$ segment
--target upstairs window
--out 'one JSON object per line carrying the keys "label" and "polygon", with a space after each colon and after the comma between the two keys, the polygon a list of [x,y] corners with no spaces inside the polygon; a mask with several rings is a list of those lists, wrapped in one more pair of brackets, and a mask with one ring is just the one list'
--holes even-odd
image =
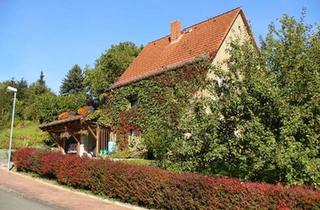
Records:
{"label": "upstairs window", "polygon": [[137,108],[139,104],[138,95],[137,94],[133,94],[135,95],[130,95],[132,96],[128,97],[128,99],[130,103],[130,107],[133,108]]}

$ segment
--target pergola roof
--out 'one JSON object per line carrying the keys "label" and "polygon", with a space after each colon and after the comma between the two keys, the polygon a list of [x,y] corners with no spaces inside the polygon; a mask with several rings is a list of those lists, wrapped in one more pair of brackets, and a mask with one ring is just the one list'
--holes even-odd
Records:
{"label": "pergola roof", "polygon": [[50,133],[59,133],[68,131],[72,132],[76,132],[81,130],[85,121],[82,120],[84,119],[82,116],[78,115],[74,116],[72,116],[66,119],[61,120],[57,120],[47,123],[41,124],[39,127],[41,130],[46,131]]}
{"label": "pergola roof", "polygon": [[73,116],[69,118],[61,120],[56,120],[48,123],[44,123],[40,125],[39,126],[40,129],[45,130],[50,127],[58,125],[66,124],[67,123],[76,121],[80,121],[82,118],[81,116],[77,115],[78,116]]}

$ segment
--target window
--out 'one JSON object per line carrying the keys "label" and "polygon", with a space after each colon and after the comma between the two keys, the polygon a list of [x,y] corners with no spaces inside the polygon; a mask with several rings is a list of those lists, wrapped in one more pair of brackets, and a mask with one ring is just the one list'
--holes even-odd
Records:
{"label": "window", "polygon": [[128,99],[130,103],[131,108],[135,108],[138,107],[139,103],[138,99],[138,95],[136,94],[133,95],[129,97],[128,98]]}

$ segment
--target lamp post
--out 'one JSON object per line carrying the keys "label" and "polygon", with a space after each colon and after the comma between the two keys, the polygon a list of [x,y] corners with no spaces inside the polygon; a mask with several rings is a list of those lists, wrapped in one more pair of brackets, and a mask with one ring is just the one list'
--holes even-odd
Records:
{"label": "lamp post", "polygon": [[17,89],[13,87],[9,86],[7,87],[7,91],[12,92],[14,93],[13,104],[12,114],[11,125],[10,136],[10,140],[8,154],[8,161],[7,168],[9,172],[10,169],[11,152],[12,143],[13,129],[14,119],[15,109],[16,97]]}

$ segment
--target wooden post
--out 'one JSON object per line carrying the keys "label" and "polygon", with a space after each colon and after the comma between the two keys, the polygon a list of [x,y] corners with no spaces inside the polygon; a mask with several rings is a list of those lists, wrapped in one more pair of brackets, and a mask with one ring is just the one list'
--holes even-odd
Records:
{"label": "wooden post", "polygon": [[64,154],[64,148],[60,145],[61,143],[59,141],[58,146],[58,148],[61,153]]}
{"label": "wooden post", "polygon": [[65,155],[67,151],[66,144],[66,140],[65,139],[61,140],[63,141],[63,151]]}
{"label": "wooden post", "polygon": [[77,137],[79,136],[74,135],[73,136],[77,142],[77,155],[80,156],[81,156],[80,153],[80,147],[81,141],[80,143],[80,138]]}
{"label": "wooden post", "polygon": [[81,142],[77,141],[77,155],[80,156],[81,156],[80,153],[80,143]]}
{"label": "wooden post", "polygon": [[106,136],[107,140],[106,144],[108,155],[110,151],[109,150],[109,145],[110,135],[110,131],[108,128],[107,133],[107,138]]}
{"label": "wooden post", "polygon": [[96,156],[100,155],[99,154],[100,142],[100,129],[99,125],[97,125],[96,132]]}

